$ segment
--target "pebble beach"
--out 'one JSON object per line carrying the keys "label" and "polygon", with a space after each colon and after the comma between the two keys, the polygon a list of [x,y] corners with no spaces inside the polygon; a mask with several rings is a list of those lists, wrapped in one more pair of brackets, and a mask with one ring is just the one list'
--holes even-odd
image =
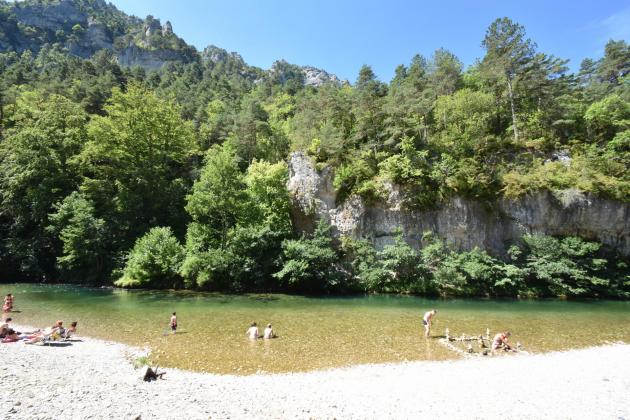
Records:
{"label": "pebble beach", "polygon": [[630,419],[630,345],[620,344],[545,354],[504,356],[436,362],[428,361],[354,366],[329,370],[284,374],[263,374],[246,376],[218,375],[160,368],[165,374],[162,380],[144,382],[134,360],[147,355],[147,350],[85,337],[77,337],[74,341],[42,346],[17,343],[0,344],[0,384],[0,418],[15,419],[260,419],[405,419],[409,418],[490,419],[498,418],[535,419]]}

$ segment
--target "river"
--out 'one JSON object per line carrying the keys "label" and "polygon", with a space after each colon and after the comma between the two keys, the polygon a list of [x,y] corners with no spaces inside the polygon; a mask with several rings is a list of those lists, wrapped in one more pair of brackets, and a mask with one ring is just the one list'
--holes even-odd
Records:
{"label": "river", "polygon": [[[424,339],[420,316],[427,310],[437,308],[433,336],[443,335],[447,327],[452,335],[479,335],[490,329],[491,333],[508,329],[512,332],[512,343],[520,342],[531,353],[591,346],[613,341],[630,342],[630,302],[593,300],[584,301],[538,300],[428,299],[409,296],[308,297],[273,294],[230,295],[190,292],[142,291],[90,288],[68,285],[0,284],[0,294],[12,293],[15,297],[15,313],[11,314],[15,323],[42,327],[52,325],[55,320],[78,321],[80,334],[151,348],[152,362],[164,366],[219,373],[248,374],[259,372],[286,372],[328,368],[357,364],[422,360],[443,360],[459,357],[434,339]],[[251,321],[257,321],[261,331],[267,323],[272,323],[279,337],[273,340],[249,341],[244,334]],[[170,316],[176,310],[180,326],[176,335],[169,334],[168,324]]]}

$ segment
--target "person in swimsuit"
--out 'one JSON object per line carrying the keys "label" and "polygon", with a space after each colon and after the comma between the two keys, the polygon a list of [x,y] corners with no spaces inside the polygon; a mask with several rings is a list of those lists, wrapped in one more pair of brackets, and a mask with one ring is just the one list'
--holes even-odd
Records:
{"label": "person in swimsuit", "polygon": [[3,311],[6,312],[11,312],[13,308],[13,298],[12,294],[7,294],[4,300]]}
{"label": "person in swimsuit", "polygon": [[425,330],[425,337],[429,337],[433,317],[436,315],[437,311],[436,309],[432,309],[424,314],[422,322]]}
{"label": "person in swimsuit", "polygon": [[246,333],[250,340],[255,340],[259,338],[259,331],[256,322],[252,322]]}
{"label": "person in swimsuit", "polygon": [[508,331],[499,333],[494,336],[491,348],[493,353],[496,353],[497,350],[502,348],[506,351],[515,351],[511,346],[508,341],[508,340],[511,335],[512,334]]}
{"label": "person in swimsuit", "polygon": [[68,339],[69,338],[76,332],[77,328],[77,323],[75,320],[73,323],[72,321],[70,328],[66,329],[64,334],[63,337],[64,338]]}
{"label": "person in swimsuit", "polygon": [[177,319],[176,312],[173,312],[171,317],[170,320],[170,325],[172,333],[174,334],[176,333],[177,325]]}

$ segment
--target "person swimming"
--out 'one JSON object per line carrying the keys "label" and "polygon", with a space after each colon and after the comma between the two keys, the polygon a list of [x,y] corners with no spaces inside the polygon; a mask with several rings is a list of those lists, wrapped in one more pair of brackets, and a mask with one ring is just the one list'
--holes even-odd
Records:
{"label": "person swimming", "polygon": [[259,338],[259,331],[256,322],[252,322],[246,333],[250,340],[255,340]]}

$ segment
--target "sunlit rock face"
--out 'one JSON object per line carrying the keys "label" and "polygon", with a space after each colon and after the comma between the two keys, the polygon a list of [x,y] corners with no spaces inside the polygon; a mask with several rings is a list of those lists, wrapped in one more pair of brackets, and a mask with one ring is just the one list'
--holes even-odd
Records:
{"label": "sunlit rock face", "polygon": [[469,250],[478,247],[498,256],[505,256],[510,244],[518,243],[524,234],[539,233],[558,236],[577,236],[602,243],[611,250],[625,256],[630,255],[630,204],[608,200],[574,190],[566,190],[553,193],[546,191],[512,200],[502,199],[489,203],[459,197],[455,197],[428,210],[409,210],[403,205],[401,192],[394,184],[385,184],[389,198],[377,203],[367,203],[360,197],[353,195],[339,204],[332,184],[333,174],[329,168],[317,171],[311,159],[302,152],[295,152],[290,156],[288,188],[292,196],[294,224],[299,231],[311,231],[316,221],[323,218],[332,225],[334,234],[368,239],[378,248],[393,242],[398,230],[402,228],[406,240],[413,246],[422,247],[424,233],[430,232],[447,242],[452,247],[461,250]]}

